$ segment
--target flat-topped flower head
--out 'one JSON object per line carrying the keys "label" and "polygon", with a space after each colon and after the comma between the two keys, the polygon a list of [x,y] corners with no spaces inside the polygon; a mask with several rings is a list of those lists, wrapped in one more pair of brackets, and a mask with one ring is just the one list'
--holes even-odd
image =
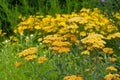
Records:
{"label": "flat-topped flower head", "polygon": [[104,78],[106,80],[120,80],[120,77],[119,79],[120,75],[118,74],[112,74],[111,73],[107,74]]}
{"label": "flat-topped flower head", "polygon": [[111,48],[103,48],[103,51],[104,53],[113,54],[113,49]]}
{"label": "flat-topped flower head", "polygon": [[22,62],[16,62],[15,65],[15,67],[18,67],[22,65]]}
{"label": "flat-topped flower head", "polygon": [[108,71],[118,71],[117,68],[114,67],[114,66],[110,66],[105,69]]}
{"label": "flat-topped flower head", "polygon": [[25,60],[29,61],[34,59],[38,57],[37,56],[33,54],[34,55],[29,55],[24,58]]}
{"label": "flat-topped flower head", "polygon": [[40,57],[38,59],[38,64],[42,64],[44,61],[49,60],[44,56]]}
{"label": "flat-topped flower head", "polygon": [[70,76],[66,76],[65,75],[64,80],[83,80],[81,76],[72,75]]}
{"label": "flat-topped flower head", "polygon": [[83,55],[90,55],[90,52],[87,50],[83,51],[80,53]]}
{"label": "flat-topped flower head", "polygon": [[27,55],[31,55],[35,54],[38,50],[38,48],[36,47],[32,47],[24,50],[18,54],[16,54],[20,57],[27,56]]}
{"label": "flat-topped flower head", "polygon": [[86,37],[81,40],[84,45],[85,45],[88,50],[91,50],[95,48],[99,48],[101,49],[105,46],[103,45],[107,43],[103,40],[101,39],[104,39],[104,36],[100,34],[96,34],[92,33],[93,34],[90,34]]}

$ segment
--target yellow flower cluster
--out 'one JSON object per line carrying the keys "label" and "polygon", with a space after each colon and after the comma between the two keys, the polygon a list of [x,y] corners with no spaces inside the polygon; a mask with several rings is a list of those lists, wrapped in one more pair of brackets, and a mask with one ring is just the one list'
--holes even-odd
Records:
{"label": "yellow flower cluster", "polygon": [[[51,49],[54,54],[59,53],[65,53],[70,52],[70,48],[72,44],[74,44],[73,45],[77,43],[78,47],[81,47],[80,42],[80,41],[86,46],[84,47],[88,49],[83,51],[80,54],[90,55],[90,52],[95,49],[99,49],[101,52],[101,50],[105,53],[109,54],[113,54],[113,49],[111,48],[106,48],[105,45],[106,43],[104,39],[109,40],[116,38],[120,38],[120,32],[118,32],[118,29],[114,21],[103,14],[96,8],[95,8],[92,10],[83,8],[77,13],[73,12],[72,14],[61,14],[63,15],[58,14],[57,13],[55,17],[48,15],[46,17],[40,16],[30,16],[30,17],[26,19],[21,17],[22,18],[22,22],[19,23],[14,31],[15,33],[24,34],[28,29],[28,31],[32,31],[33,35],[35,32],[36,36],[37,34],[38,42],[41,42],[46,45]],[[20,57],[24,57],[24,59],[28,61],[37,58],[37,55],[35,54],[38,50],[38,48],[34,47],[26,49],[18,54],[16,54]],[[110,80],[114,79],[116,80],[120,80],[119,75],[115,74],[109,74],[105,76],[105,80]],[[65,75],[64,80],[83,80],[81,76],[72,75],[70,76],[66,76]],[[96,57],[96,55],[92,55],[90,56],[93,62],[96,63],[104,59],[103,57]],[[43,56],[42,56],[38,58],[38,64],[42,64],[43,62],[47,60],[47,57]],[[119,71],[114,66],[110,66],[106,68],[106,71]],[[94,67],[93,68],[89,68],[85,70],[86,72],[91,71],[98,69],[99,68]],[[118,59],[114,58],[111,58],[110,56],[109,60],[110,62],[114,62]],[[113,15],[120,20],[120,14],[117,13]],[[14,66],[18,67],[22,64],[21,62],[17,62]],[[17,40],[14,36],[10,36],[10,40],[12,40],[17,41]],[[0,30],[0,35],[2,34],[2,30]]]}
{"label": "yellow flower cluster", "polygon": [[40,57],[38,59],[38,64],[40,64],[47,60],[48,59],[44,56]]}
{"label": "yellow flower cluster", "polygon": [[120,80],[120,77],[119,79],[120,75],[118,74],[112,74],[110,73],[103,78],[106,80]]}
{"label": "yellow flower cluster", "polygon": [[16,62],[15,66],[18,67],[22,65],[22,62]]}
{"label": "yellow flower cluster", "polygon": [[[14,31],[15,33],[24,34],[26,30],[32,31],[33,34],[37,32],[38,42],[42,42],[46,44],[44,45],[50,46],[52,51],[55,53],[63,53],[70,52],[70,48],[69,48],[72,43],[79,43],[80,41],[78,38],[80,37],[83,44],[85,44],[85,46],[87,49],[88,50],[92,50],[95,48],[100,48],[100,49],[104,48],[106,43],[103,39],[106,39],[106,38],[102,37],[104,36],[106,37],[107,35],[107,39],[109,39],[116,38],[120,38],[120,33],[119,33],[116,25],[114,25],[115,22],[111,19],[110,19],[106,16],[100,12],[101,11],[96,8],[92,9],[94,10],[84,8],[79,11],[81,12],[76,13],[74,12],[70,14],[56,14],[55,17],[54,17],[50,15],[45,16],[47,17],[39,16],[29,16],[29,17],[25,19],[24,17],[19,17],[23,20],[17,26],[17,27]],[[84,51],[80,54],[90,54],[89,51]],[[109,54],[112,54],[112,50],[111,53],[109,50]],[[116,15],[117,18],[118,16],[118,14],[114,14]],[[102,50],[105,51],[105,50],[106,49]]]}
{"label": "yellow flower cluster", "polygon": [[38,48],[36,47],[31,47],[33,48],[29,48],[24,50],[18,54],[16,54],[20,57],[26,57],[24,59],[28,61],[33,59],[38,57],[34,54],[38,51]]}
{"label": "yellow flower cluster", "polygon": [[6,33],[1,30],[3,29],[0,29],[0,37],[4,36]]}
{"label": "yellow flower cluster", "polygon": [[84,51],[81,52],[82,56],[83,54],[88,55],[90,55],[90,51],[86,50]]}
{"label": "yellow flower cluster", "polygon": [[105,38],[100,34],[96,34],[92,33],[90,34],[86,37],[81,40],[84,45],[85,43],[86,48],[89,50],[91,50],[95,48],[99,48],[101,49],[106,46],[103,45],[107,43],[103,40],[101,40]]}
{"label": "yellow flower cluster", "polygon": [[115,17],[120,20],[120,13],[118,12],[114,13],[112,13],[114,17]]}
{"label": "yellow flower cluster", "polygon": [[49,35],[45,37],[43,41],[43,43],[50,44],[51,44],[55,41],[56,41],[60,40],[59,41],[63,40],[63,37],[59,37],[56,35]]}
{"label": "yellow flower cluster", "polygon": [[80,42],[76,35],[72,34],[64,34],[66,35],[62,36],[65,40],[67,40],[71,43],[79,43]]}
{"label": "yellow flower cluster", "polygon": [[33,26],[35,26],[35,23],[36,25],[39,20],[39,18],[43,18],[41,16],[37,17],[39,16],[31,16],[27,19],[25,19],[17,25],[19,27],[13,31],[16,33],[23,34],[25,30],[28,30],[33,31]]}
{"label": "yellow flower cluster", "polygon": [[108,71],[118,71],[117,68],[114,67],[114,66],[110,66],[105,69]]}
{"label": "yellow flower cluster", "polygon": [[52,46],[60,46],[58,47],[66,46],[70,46],[70,43],[68,42],[56,41],[55,40],[52,44]]}
{"label": "yellow flower cluster", "polygon": [[[38,48],[36,47],[32,47],[27,49],[26,49],[21,52],[18,54],[16,54],[20,57],[24,57],[24,60],[29,61],[33,60],[33,59],[37,58],[37,55],[35,54],[38,50]],[[47,60],[48,59],[44,56],[40,57],[39,56],[37,63],[40,64]],[[18,62],[14,65],[17,67],[19,67],[22,63],[23,62]]]}
{"label": "yellow flower cluster", "polygon": [[[93,9],[95,10],[86,9],[84,8],[80,10],[81,11],[77,13],[73,12],[72,14],[65,14],[59,15],[61,14],[56,14],[56,16],[55,17],[48,15],[46,17],[40,16],[30,16],[29,18],[25,19],[23,19],[23,21],[19,23],[17,28],[13,31],[16,33],[22,34],[27,30],[31,31],[35,33],[38,32],[39,40],[37,41],[41,41],[41,37],[43,38],[51,34],[52,35],[56,34],[57,35],[66,37],[63,35],[74,35],[77,39],[78,34],[83,37],[88,35],[88,33],[93,33],[93,32],[104,35],[108,35],[108,34],[117,32],[118,30],[116,26],[114,25],[114,21],[111,19],[109,19],[104,15],[96,8]],[[72,39],[74,40],[73,37]],[[75,40],[77,40],[76,38]]]}
{"label": "yellow flower cluster", "polygon": [[109,34],[106,39],[111,40],[109,39],[120,38],[120,32],[117,32],[113,34]]}
{"label": "yellow flower cluster", "polygon": [[70,43],[66,41],[62,41],[65,39],[63,37],[59,37],[55,35],[48,35],[48,36],[44,38],[43,42],[51,45],[51,47],[52,45],[51,50],[56,51],[59,53],[63,53],[68,52],[71,50],[69,49]]}
{"label": "yellow flower cluster", "polygon": [[111,58],[110,59],[109,58],[110,62],[114,62],[117,61],[117,58],[113,58],[115,57]]}
{"label": "yellow flower cluster", "polygon": [[103,51],[104,53],[113,54],[113,49],[111,48],[103,48]]}
{"label": "yellow flower cluster", "polygon": [[23,59],[28,60],[26,61],[33,60],[35,58],[37,58],[37,56],[35,55],[29,55],[27,56]]}
{"label": "yellow flower cluster", "polygon": [[83,8],[83,9],[80,10],[80,13],[77,14],[77,17],[74,17],[69,20],[72,22],[76,22],[80,24],[81,24],[85,25],[83,27],[81,26],[78,28],[82,29],[83,32],[83,30],[88,33],[94,32],[97,33],[104,35],[106,35],[110,33],[116,32],[118,30],[116,26],[114,25],[114,21],[112,19],[108,19],[105,15],[101,14],[100,10],[99,10],[96,8],[94,8],[93,12],[92,10]]}
{"label": "yellow flower cluster", "polygon": [[65,80],[83,80],[82,77],[76,76],[77,75],[73,75],[69,76],[65,76],[64,79]]}
{"label": "yellow flower cluster", "polygon": [[52,50],[57,51],[60,53],[69,52],[71,50],[67,47],[71,45],[70,44],[69,42],[58,41],[54,41],[52,44],[53,48],[52,46]]}
{"label": "yellow flower cluster", "polygon": [[70,49],[67,47],[52,47],[53,52],[54,51],[57,51],[59,53],[63,53],[70,52]]}

